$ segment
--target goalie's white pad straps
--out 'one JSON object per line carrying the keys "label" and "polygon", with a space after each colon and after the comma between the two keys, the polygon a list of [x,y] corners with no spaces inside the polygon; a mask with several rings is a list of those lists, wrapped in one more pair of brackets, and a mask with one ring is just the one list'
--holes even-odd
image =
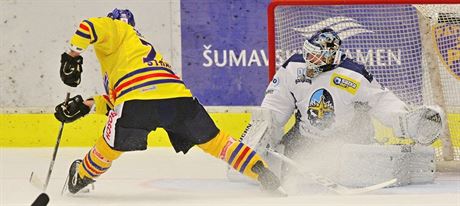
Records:
{"label": "goalie's white pad straps", "polygon": [[245,143],[249,146],[253,148],[262,138],[266,132],[267,131],[270,119],[269,116],[269,111],[262,108],[257,108],[259,109],[254,109],[251,113],[251,120],[250,122],[245,129],[241,136],[240,141],[241,141]]}
{"label": "goalie's white pad straps", "polygon": [[261,147],[265,148],[269,144],[275,146],[279,143],[283,134],[282,128],[276,120],[275,114],[271,110],[264,108],[259,108],[252,111],[251,121],[246,128],[241,137],[241,141],[245,143],[249,146],[257,151]]}
{"label": "goalie's white pad straps", "polygon": [[424,145],[430,145],[440,136],[445,123],[445,116],[443,111],[439,107],[431,106],[422,106],[408,112],[399,116],[399,125],[394,128],[396,136],[404,137],[408,137],[412,139],[418,143]]}

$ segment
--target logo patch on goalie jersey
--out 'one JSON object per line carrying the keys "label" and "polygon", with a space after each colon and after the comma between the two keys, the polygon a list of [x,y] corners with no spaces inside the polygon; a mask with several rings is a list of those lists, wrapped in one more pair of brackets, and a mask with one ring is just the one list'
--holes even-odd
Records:
{"label": "logo patch on goalie jersey", "polygon": [[355,95],[360,86],[360,82],[346,76],[335,73],[332,74],[331,79],[330,85],[333,87],[335,87],[346,91],[354,95]]}
{"label": "logo patch on goalie jersey", "polygon": [[278,86],[279,85],[279,81],[278,77],[275,77],[272,81],[273,86]]}
{"label": "logo patch on goalie jersey", "polygon": [[306,72],[306,68],[298,68],[297,71],[297,78],[295,80],[295,84],[303,83],[307,83],[311,84],[312,82],[310,78],[308,76],[307,78]]}
{"label": "logo patch on goalie jersey", "polygon": [[308,109],[307,111],[308,119],[311,125],[318,128],[322,130],[331,126],[334,121],[335,114],[334,105],[333,99],[331,94],[327,90],[323,89],[319,89],[314,92],[310,98]]}

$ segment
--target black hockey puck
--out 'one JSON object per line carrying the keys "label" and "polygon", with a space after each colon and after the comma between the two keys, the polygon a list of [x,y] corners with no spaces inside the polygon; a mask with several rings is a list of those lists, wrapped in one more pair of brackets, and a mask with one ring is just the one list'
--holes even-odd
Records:
{"label": "black hockey puck", "polygon": [[35,200],[31,205],[32,206],[46,206],[48,204],[49,200],[49,196],[45,193],[41,193]]}

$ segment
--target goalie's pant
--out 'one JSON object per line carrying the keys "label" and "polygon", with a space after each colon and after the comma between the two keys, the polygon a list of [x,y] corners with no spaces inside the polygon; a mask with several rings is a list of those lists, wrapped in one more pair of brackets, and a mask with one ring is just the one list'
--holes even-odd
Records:
{"label": "goalie's pant", "polygon": [[117,159],[123,151],[145,150],[147,147],[147,137],[150,132],[158,127],[165,129],[176,152],[182,152],[186,154],[190,148],[196,145],[205,152],[228,163],[232,168],[253,179],[257,179],[258,175],[252,171],[252,167],[256,162],[261,161],[266,165],[259,155],[252,149],[243,143],[235,140],[228,134],[218,129],[202,105],[195,98],[173,98],[175,99],[155,100],[138,100],[128,101],[119,105],[113,110],[109,112],[106,126],[102,137],[98,139],[95,145],[85,157],[79,169],[80,176],[85,176],[90,178],[94,178],[105,172],[111,165],[113,160]]}

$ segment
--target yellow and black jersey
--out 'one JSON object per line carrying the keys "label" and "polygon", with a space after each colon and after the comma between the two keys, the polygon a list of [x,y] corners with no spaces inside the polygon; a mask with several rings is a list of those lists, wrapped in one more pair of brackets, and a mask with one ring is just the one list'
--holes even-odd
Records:
{"label": "yellow and black jersey", "polygon": [[139,99],[164,99],[180,97],[191,97],[192,95],[190,91],[179,77],[171,70],[171,66],[163,60],[163,56],[131,26],[125,22],[107,17],[101,17],[97,18],[90,18],[81,22],[77,30],[71,40],[71,49],[78,52],[82,52],[92,43],[97,57],[101,65],[101,72],[103,76],[106,93],[105,98],[112,107],[128,100]]}

